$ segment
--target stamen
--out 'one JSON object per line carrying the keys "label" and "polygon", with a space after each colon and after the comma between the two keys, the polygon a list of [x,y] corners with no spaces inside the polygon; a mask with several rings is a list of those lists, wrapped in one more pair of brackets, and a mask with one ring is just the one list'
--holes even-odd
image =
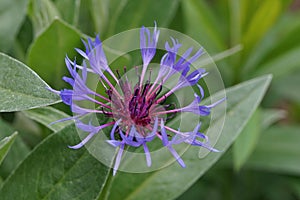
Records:
{"label": "stamen", "polygon": [[174,118],[176,116],[177,112],[173,112],[175,113],[171,113],[171,115],[170,115],[166,118],[166,122],[167,121]]}
{"label": "stamen", "polygon": [[105,111],[103,107],[101,107],[102,112],[106,117],[110,117],[114,115],[112,114],[114,113],[110,112]]}
{"label": "stamen", "polygon": [[109,89],[107,87],[103,82],[101,78],[99,79],[103,87],[107,90]]}
{"label": "stamen", "polygon": [[145,95],[145,91],[147,94],[146,90],[147,92],[150,85],[150,81],[148,80],[147,79],[146,83],[143,88],[142,95],[143,97]]}
{"label": "stamen", "polygon": [[[156,101],[157,105],[159,103],[164,104],[165,103],[167,98],[166,95],[162,95],[164,96],[160,98],[160,99]],[[162,99],[162,102],[159,102],[159,100],[161,101]]]}
{"label": "stamen", "polygon": [[162,97],[157,100],[156,103],[161,103],[162,101],[165,102],[166,98],[170,96],[172,93],[173,95],[174,89],[175,88],[172,89],[168,92]]}
{"label": "stamen", "polygon": [[112,100],[112,90],[111,89],[107,89],[106,92],[107,96],[108,94],[109,100]]}
{"label": "stamen", "polygon": [[157,86],[155,85],[156,83],[153,84],[148,93],[150,94],[148,95],[149,97],[153,95],[153,94],[159,90],[161,90],[160,87],[162,87],[163,83],[162,81],[153,91],[154,86]]}
{"label": "stamen", "polygon": [[119,79],[121,79],[121,76],[118,69],[117,68],[116,72]]}
{"label": "stamen", "polygon": [[171,104],[164,105],[163,107],[166,109],[170,108],[172,105],[175,109],[176,108],[176,104],[175,103],[171,103]]}
{"label": "stamen", "polygon": [[159,88],[155,95],[158,96],[162,90],[162,85],[160,83]]}
{"label": "stamen", "polygon": [[119,98],[121,98],[121,96],[115,88],[110,82],[104,75],[104,73],[102,77],[101,77],[110,87],[115,93],[115,95]]}

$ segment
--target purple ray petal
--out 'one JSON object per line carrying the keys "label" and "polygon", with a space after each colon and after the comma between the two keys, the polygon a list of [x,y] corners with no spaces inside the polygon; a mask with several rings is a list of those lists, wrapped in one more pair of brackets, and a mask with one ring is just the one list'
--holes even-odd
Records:
{"label": "purple ray petal", "polygon": [[143,145],[146,158],[147,166],[150,167],[151,165],[151,156],[148,148],[145,142]]}
{"label": "purple ray petal", "polygon": [[124,146],[126,145],[123,144],[121,145],[120,145],[118,153],[116,158],[115,163],[113,170],[113,175],[114,177],[119,167],[122,155],[124,150]]}
{"label": "purple ray petal", "polygon": [[180,157],[173,147],[172,146],[168,146],[168,149],[175,158],[178,163],[179,163],[182,168],[185,168],[186,166],[184,162]]}
{"label": "purple ray petal", "polygon": [[78,149],[84,146],[84,145],[97,133],[93,132],[91,133],[78,144],[73,146],[67,146],[70,148],[74,149]]}

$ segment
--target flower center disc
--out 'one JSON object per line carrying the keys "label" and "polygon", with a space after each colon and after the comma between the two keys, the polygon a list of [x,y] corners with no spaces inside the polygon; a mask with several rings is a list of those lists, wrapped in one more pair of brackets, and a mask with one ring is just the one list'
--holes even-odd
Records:
{"label": "flower center disc", "polygon": [[136,84],[133,89],[128,81],[120,80],[121,93],[113,90],[111,97],[113,116],[115,119],[117,121],[121,119],[120,126],[125,133],[128,134],[130,130],[131,126],[135,126],[136,130],[143,136],[146,137],[148,133],[152,131],[156,116],[157,117],[162,117],[155,114],[159,111],[163,111],[164,109],[163,107],[156,103],[156,99],[161,89],[157,91],[154,90],[153,84],[150,84],[149,81],[142,85]]}

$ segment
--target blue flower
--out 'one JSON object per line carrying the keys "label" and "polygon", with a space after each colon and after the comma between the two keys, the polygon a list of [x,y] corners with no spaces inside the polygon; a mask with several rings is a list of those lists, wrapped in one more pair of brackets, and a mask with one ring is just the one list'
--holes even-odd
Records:
{"label": "blue flower", "polygon": [[[158,75],[153,83],[148,80],[144,81],[145,75],[149,65],[155,55],[159,36],[156,24],[152,33],[148,28],[142,27],[140,31],[140,47],[143,63],[139,79],[137,83],[132,83],[126,78],[121,80],[119,71],[116,71],[117,77],[109,66],[98,34],[94,40],[89,38],[87,42],[83,41],[86,50],[75,49],[84,59],[82,65],[77,64],[76,60],[72,61],[66,56],[65,62],[71,77],[63,77],[63,80],[71,86],[71,89],[63,89],[59,91],[48,88],[53,92],[59,95],[64,103],[69,106],[75,116],[59,120],[60,121],[76,119],[76,126],[88,134],[80,143],[69,147],[73,149],[79,149],[103,129],[107,129],[111,126],[110,138],[107,142],[118,149],[118,151],[113,169],[113,174],[115,175],[120,165],[125,146],[137,147],[142,147],[144,151],[146,160],[146,164],[150,167],[152,163],[151,154],[148,147],[155,138],[157,138],[162,141],[162,146],[168,149],[182,168],[186,166],[182,159],[173,146],[183,143],[195,146],[200,146],[216,152],[218,151],[209,145],[208,137],[199,131],[200,123],[195,127],[193,131],[187,132],[172,129],[168,124],[168,114],[175,114],[180,112],[184,112],[204,116],[209,115],[212,108],[224,101],[224,98],[210,105],[200,105],[204,95],[204,91],[200,85],[198,85],[199,80],[208,74],[204,69],[200,68],[190,73],[190,67],[192,63],[196,62],[204,52],[201,48],[194,55],[191,47],[177,60],[177,54],[182,45],[176,39],[171,38],[172,44],[165,43],[166,54],[162,56]],[[183,107],[176,107],[172,109],[170,105],[164,105],[164,101],[176,91],[182,88],[195,85],[199,88],[199,94],[195,94],[195,98],[190,104]],[[107,123],[96,126],[91,121],[87,124],[83,123],[80,118],[91,113],[98,113],[108,118]],[[101,95],[87,86],[87,80],[90,73],[98,76],[100,83],[106,91],[106,95]],[[164,94],[161,94],[165,82],[176,74],[180,74],[177,84]],[[80,102],[90,102],[96,105],[97,109],[92,109],[84,107]],[[116,90],[117,86],[121,90]]]}

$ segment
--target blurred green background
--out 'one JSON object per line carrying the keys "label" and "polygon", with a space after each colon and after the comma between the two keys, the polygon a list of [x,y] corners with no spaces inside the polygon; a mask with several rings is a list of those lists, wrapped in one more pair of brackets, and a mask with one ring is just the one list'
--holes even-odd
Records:
{"label": "blurred green background", "polygon": [[[67,53],[72,59],[75,55],[74,47],[82,47],[80,39],[100,33],[102,40],[122,31],[143,26],[152,26],[155,20],[159,27],[164,27],[176,30],[188,35],[203,45],[210,55],[214,56],[238,45],[242,45],[242,50],[215,63],[221,72],[226,88],[246,80],[265,74],[273,74],[272,83],[260,107],[254,114],[244,130],[225,156],[187,191],[177,199],[279,199],[300,199],[300,74],[300,0],[161,0],[29,0],[0,0],[0,51],[5,53],[25,63],[35,71],[48,83],[58,90],[63,84],[61,77],[67,73],[64,64],[64,58]],[[50,133],[48,129],[27,118],[21,113],[1,113],[1,122],[6,126],[20,131],[22,138],[27,145],[24,149],[33,148]],[[1,171],[1,175],[4,180],[8,173]]]}

